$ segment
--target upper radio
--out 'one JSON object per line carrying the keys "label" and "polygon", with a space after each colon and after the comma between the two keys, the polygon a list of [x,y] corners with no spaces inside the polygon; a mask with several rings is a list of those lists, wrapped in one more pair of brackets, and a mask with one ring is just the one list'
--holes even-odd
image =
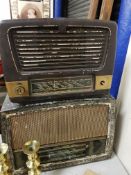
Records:
{"label": "upper radio", "polygon": [[10,98],[14,102],[26,102],[38,100],[42,100],[66,98],[72,98],[76,97],[106,94],[108,93],[111,85],[113,67],[115,54],[116,42],[116,24],[113,22],[105,22],[97,20],[92,21],[84,19],[36,19],[24,20],[21,19],[17,20],[6,20],[1,22],[0,27],[0,47],[7,90]]}

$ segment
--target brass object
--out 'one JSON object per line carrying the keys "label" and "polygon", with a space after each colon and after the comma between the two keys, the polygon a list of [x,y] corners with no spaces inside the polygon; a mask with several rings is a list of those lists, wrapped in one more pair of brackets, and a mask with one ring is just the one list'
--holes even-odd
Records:
{"label": "brass object", "polygon": [[95,90],[106,90],[110,89],[112,80],[112,75],[106,75],[102,76],[96,76],[96,79]]}
{"label": "brass object", "polygon": [[9,175],[9,166],[7,162],[6,154],[8,150],[8,145],[4,143],[1,143],[0,146],[0,175]]}
{"label": "brass object", "polygon": [[37,152],[39,150],[40,146],[39,142],[35,141],[37,140],[31,140],[33,141],[29,141],[25,143],[23,147],[23,151],[28,157],[28,162],[27,160],[26,164],[29,170],[28,171],[28,175],[38,175],[42,174],[40,172],[39,165],[40,167],[40,161],[38,157]]}
{"label": "brass object", "polygon": [[6,82],[6,87],[8,91],[9,97],[16,97],[25,96],[29,96],[29,94],[28,81],[15,81],[11,82]]}

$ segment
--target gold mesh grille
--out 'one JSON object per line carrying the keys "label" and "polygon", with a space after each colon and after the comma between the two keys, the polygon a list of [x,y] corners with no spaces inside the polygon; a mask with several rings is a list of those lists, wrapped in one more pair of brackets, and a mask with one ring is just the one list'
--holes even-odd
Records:
{"label": "gold mesh grille", "polygon": [[105,136],[107,135],[108,125],[108,120],[109,106],[104,104],[90,105],[85,104],[81,105],[76,104],[78,105],[69,105],[61,107],[61,106],[54,107],[50,108],[43,108],[39,110],[29,111],[27,111],[23,113],[17,113],[16,115],[12,115],[9,120],[11,126],[12,146],[15,149],[21,149],[24,143],[29,140],[34,139],[38,140],[39,141],[41,145],[52,144],[54,144],[66,142],[73,141],[81,139],[98,137],[101,136]]}

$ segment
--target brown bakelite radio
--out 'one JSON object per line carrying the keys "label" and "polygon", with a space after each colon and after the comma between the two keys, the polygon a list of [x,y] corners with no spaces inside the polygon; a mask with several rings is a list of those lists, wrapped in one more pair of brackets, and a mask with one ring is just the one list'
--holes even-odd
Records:
{"label": "brown bakelite radio", "polygon": [[96,21],[91,21],[79,19],[33,19],[31,20],[12,20],[2,21],[0,27],[0,46],[3,63],[4,72],[7,90],[11,101],[16,102],[31,102],[41,100],[67,99],[86,97],[107,94],[110,88],[112,79],[112,74],[114,61],[116,42],[116,24],[113,22],[106,22],[95,20]]}
{"label": "brown bakelite radio", "polygon": [[21,173],[25,174],[26,168],[26,163],[27,157],[23,153],[22,148],[25,142],[33,139],[39,141],[41,146],[39,152],[38,152],[40,160],[41,166],[41,170],[44,171],[70,166],[101,160],[108,158],[111,156],[113,144],[115,128],[116,114],[115,100],[109,97],[105,97],[101,98],[93,98],[62,101],[53,102],[49,102],[37,104],[23,105],[12,103],[7,99],[5,101],[2,108],[1,118],[1,122],[2,140],[9,145],[8,157],[11,162],[11,167],[15,174],[22,174]]}

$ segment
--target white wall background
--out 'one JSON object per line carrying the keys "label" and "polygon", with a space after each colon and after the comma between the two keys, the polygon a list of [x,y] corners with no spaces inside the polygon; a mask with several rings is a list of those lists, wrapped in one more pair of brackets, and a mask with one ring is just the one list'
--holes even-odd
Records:
{"label": "white wall background", "polygon": [[[118,97],[119,98],[120,106],[120,111],[119,113],[117,125],[116,142],[115,148],[118,156],[127,170],[130,175],[131,175],[131,40],[130,43],[127,56],[126,61],[124,68],[124,72],[123,74]],[[10,15],[9,2],[8,0],[0,0],[0,20],[6,19],[10,19]]]}
{"label": "white wall background", "polygon": [[0,0],[0,20],[6,19],[10,19],[10,11],[9,4],[9,0]]}
{"label": "white wall background", "polygon": [[131,37],[126,58],[126,62],[125,62],[123,74],[120,86],[118,97],[118,101],[120,102],[118,119],[117,124],[116,141],[116,145],[115,149],[118,156],[127,170],[130,175],[131,175]]}

